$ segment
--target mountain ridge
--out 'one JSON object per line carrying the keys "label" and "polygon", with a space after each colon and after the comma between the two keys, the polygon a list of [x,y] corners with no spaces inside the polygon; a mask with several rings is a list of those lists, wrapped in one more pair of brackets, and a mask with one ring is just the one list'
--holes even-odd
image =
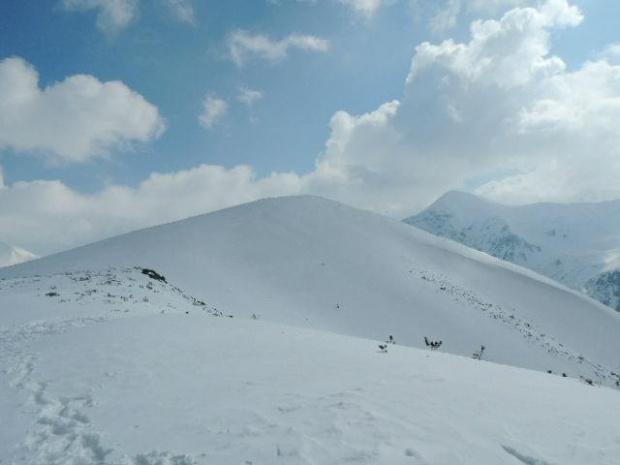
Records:
{"label": "mountain ridge", "polygon": [[[542,203],[518,206],[511,206],[494,203],[471,194],[460,192],[449,192],[418,214],[403,221],[433,234],[450,239],[540,273],[605,303],[611,303],[607,295],[617,293],[617,289],[603,288],[601,283],[610,283],[604,274],[615,270],[613,263],[620,264],[620,201],[614,201],[565,204]],[[620,311],[620,304],[615,303],[612,308]]]}
{"label": "mountain ridge", "polygon": [[[136,266],[155,270],[187,293],[235,317],[250,318],[380,340],[392,334],[401,344],[424,348],[424,336],[444,340],[444,351],[469,356],[483,344],[489,347],[489,356],[492,361],[545,371],[551,369],[576,372],[612,383],[610,372],[617,355],[620,318],[608,308],[531,271],[415,229],[397,221],[321,198],[304,196],[264,200],[160,226],[140,230],[52,256],[0,270],[0,278],[15,279],[19,277]],[[598,342],[592,345],[580,334],[584,323],[596,329]],[[585,357],[585,365],[578,361],[579,355]]]}

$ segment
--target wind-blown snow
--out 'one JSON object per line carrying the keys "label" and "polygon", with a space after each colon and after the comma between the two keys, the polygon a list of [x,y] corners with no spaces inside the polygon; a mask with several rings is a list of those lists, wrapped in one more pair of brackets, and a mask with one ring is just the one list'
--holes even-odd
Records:
{"label": "wind-blown snow", "polygon": [[24,249],[17,247],[11,246],[5,243],[0,242],[0,267],[6,267],[14,265],[25,262],[31,260],[39,258],[38,256]]}

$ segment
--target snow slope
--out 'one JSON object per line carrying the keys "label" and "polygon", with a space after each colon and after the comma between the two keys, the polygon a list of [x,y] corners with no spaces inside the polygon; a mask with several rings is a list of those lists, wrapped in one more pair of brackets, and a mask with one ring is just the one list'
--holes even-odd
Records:
{"label": "snow slope", "polygon": [[453,191],[444,195],[420,214],[403,220],[407,223],[442,237],[454,240],[502,259],[531,269],[575,289],[586,292],[592,297],[620,311],[620,284],[614,272],[620,269],[620,200],[598,203],[558,204],[545,203],[521,206],[509,206],[494,203],[467,193]]}
{"label": "snow slope", "polygon": [[400,344],[424,348],[424,337],[444,341],[442,351],[469,356],[484,343],[489,361],[544,371],[564,372],[575,378],[582,376],[613,385],[620,351],[620,316],[607,308],[535,274],[410,227],[402,223],[317,197],[292,197],[260,201],[198,217],[131,233],[43,259],[0,270],[0,278],[124,267],[141,266],[152,268],[166,276],[169,282],[223,312],[243,318],[255,316],[263,320],[379,340],[393,335]]}
{"label": "snow slope", "polygon": [[0,427],[0,459],[7,463],[82,465],[332,464],[503,465],[536,464],[615,465],[620,454],[620,434],[616,428],[620,394],[609,389],[587,386],[575,380],[442,354],[395,346],[387,354],[379,353],[372,341],[249,320],[213,318],[203,313],[138,316],[89,323],[63,332],[52,332],[23,342],[10,370],[10,397],[0,396],[0,416],[9,420],[12,428]]}
{"label": "snow slope", "polygon": [[[268,200],[138,232],[0,271],[0,463],[38,465],[375,464],[482,465],[616,464],[620,453],[620,433],[616,427],[620,393],[616,388],[619,314],[537,275],[393,221],[318,198],[303,197]],[[445,341],[439,351],[419,350],[424,336]],[[382,354],[377,345],[391,333],[398,342]],[[553,369],[553,375],[487,362],[491,361],[544,370]],[[484,361],[472,360],[471,353],[485,343]],[[140,267],[154,268],[165,278]]]}
{"label": "snow slope", "polygon": [[0,242],[0,267],[5,267],[14,265],[25,262],[31,260],[39,258],[38,256],[24,249],[17,247],[11,246],[5,243]]}

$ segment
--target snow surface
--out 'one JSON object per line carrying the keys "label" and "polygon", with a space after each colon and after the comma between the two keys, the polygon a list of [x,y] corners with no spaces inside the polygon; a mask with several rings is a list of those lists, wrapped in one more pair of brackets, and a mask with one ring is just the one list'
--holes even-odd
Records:
{"label": "snow surface", "polygon": [[[620,431],[617,427],[620,393],[613,385],[617,382],[620,316],[603,306],[538,275],[394,221],[318,198],[301,197],[267,200],[125,235],[61,254],[0,270],[0,464],[151,465],[224,464],[340,464],[345,463],[410,464],[617,464],[620,453]],[[424,336],[444,342],[439,351],[420,350]],[[377,344],[393,334],[397,343],[381,354]],[[167,279],[165,283],[144,274],[141,267],[153,268]],[[486,346],[482,362],[470,358],[482,343]]]}
{"label": "snow surface", "polygon": [[39,258],[37,255],[30,252],[24,249],[6,244],[7,243],[0,242],[0,267],[5,267],[14,265],[25,262],[31,260]]}
{"label": "snow surface", "polygon": [[161,226],[145,229],[63,253],[0,270],[0,278],[135,266],[151,267],[166,276],[169,282],[226,313],[243,318],[259,317],[264,320],[380,340],[392,334],[401,344],[424,348],[423,337],[444,341],[443,351],[469,356],[484,343],[489,360],[537,370],[565,372],[574,377],[583,376],[608,384],[616,381],[610,373],[618,370],[620,315],[539,275],[387,218],[316,197],[303,196],[264,200]]}
{"label": "snow surface", "polygon": [[[0,463],[72,465],[307,464],[369,463],[454,465],[459,464],[616,464],[620,453],[620,432],[617,428],[620,394],[616,391],[557,376],[396,345],[381,354],[377,342],[259,321],[218,317],[168,285],[155,282],[149,290],[147,280],[133,269],[91,275],[77,274],[11,282],[10,294],[50,308],[48,318],[13,324],[0,333],[3,374],[0,378]],[[45,292],[51,283],[60,296],[32,295],[32,285]],[[150,299],[124,300],[129,294]],[[72,294],[76,300],[59,302]],[[98,289],[90,294],[81,290]]]}
{"label": "snow surface", "polygon": [[404,221],[434,234],[454,240],[497,257],[531,269],[578,290],[587,292],[592,297],[609,305],[610,301],[602,297],[610,293],[620,295],[620,284],[601,275],[620,269],[620,200],[597,203],[558,204],[544,203],[521,206],[510,206],[494,203],[467,193],[451,191],[443,196],[421,213]]}

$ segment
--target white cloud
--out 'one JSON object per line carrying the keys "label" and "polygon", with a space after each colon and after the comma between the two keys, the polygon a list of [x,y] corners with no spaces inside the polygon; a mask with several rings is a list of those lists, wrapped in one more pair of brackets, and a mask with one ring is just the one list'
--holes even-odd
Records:
{"label": "white cloud", "polygon": [[229,107],[228,103],[224,100],[208,95],[203,102],[203,111],[199,118],[199,122],[201,126],[207,129],[211,129],[227,114]]}
{"label": "white cloud", "polygon": [[368,17],[373,16],[381,7],[385,6],[389,3],[393,3],[394,0],[338,0],[343,4]]}
{"label": "white cloud", "polygon": [[547,200],[566,201],[620,198],[620,157],[620,67],[604,59],[586,63],[574,71],[568,70],[561,58],[551,53],[551,30],[578,26],[584,18],[581,11],[564,0],[549,0],[536,7],[515,8],[505,13],[500,20],[477,21],[472,24],[470,40],[461,44],[450,39],[439,44],[423,43],[417,47],[402,101],[387,103],[361,117],[339,111],[331,121],[331,136],[317,166],[322,179],[338,179],[342,188],[335,184],[324,191],[343,201],[393,214],[408,213],[427,204],[447,189],[462,188],[478,179],[508,171],[521,173],[479,187],[478,192],[498,200],[518,202]]}
{"label": "white cloud", "polygon": [[612,43],[607,46],[599,55],[599,59],[617,64],[620,64],[620,43]]}
{"label": "white cloud", "polygon": [[202,165],[193,169],[166,174],[153,174],[136,188],[113,185],[95,194],[87,195],[76,192],[59,181],[45,181],[21,182],[0,188],[0,235],[4,240],[24,246],[45,254],[132,230],[207,212],[264,197],[299,193],[303,182],[296,174],[281,173],[259,178],[248,166],[238,166],[231,169],[210,165]]}
{"label": "white cloud", "polygon": [[435,32],[442,32],[450,29],[456,26],[459,14],[461,11],[461,0],[447,0],[444,6],[437,12],[433,18],[431,18],[430,25],[431,30]]}
{"label": "white cloud", "polygon": [[111,35],[116,33],[128,26],[136,17],[138,13],[138,6],[139,0],[63,0],[64,9],[80,11],[97,10],[97,27],[107,34]]}
{"label": "white cloud", "polygon": [[566,64],[557,56],[548,56],[550,46],[550,28],[577,26],[583,20],[583,16],[577,8],[568,6],[565,0],[551,0],[536,10],[532,8],[513,9],[504,15],[501,20],[475,21],[471,27],[472,40],[467,44],[458,44],[451,40],[447,40],[437,46],[426,42],[417,47],[413,66],[407,81],[412,82],[418,72],[436,65],[446,68],[457,76],[473,81],[482,81],[502,86],[514,86],[526,84],[536,75],[552,75],[563,70]]}
{"label": "white cloud", "polygon": [[98,156],[107,156],[112,150],[125,148],[133,142],[147,142],[159,137],[166,127],[156,107],[151,104],[120,81],[102,82],[90,75],[75,75],[41,90],[39,86],[39,77],[34,67],[20,58],[8,58],[0,62],[0,149],[10,149],[17,152],[33,152],[42,153],[60,161],[77,162]]}
{"label": "white cloud", "polygon": [[328,52],[330,45],[329,41],[315,36],[309,35],[292,34],[280,40],[274,40],[263,34],[252,34],[244,30],[236,30],[228,37],[228,47],[231,58],[236,65],[241,67],[250,59],[254,57],[274,62],[282,60],[286,57],[291,49],[296,49],[317,52]]}
{"label": "white cloud", "polygon": [[[84,11],[97,10],[97,15],[96,24],[99,29],[109,36],[113,36],[130,25],[135,22],[139,15],[140,0],[62,0],[62,6],[69,11]],[[167,9],[177,20],[193,25],[196,21],[195,12],[192,0],[159,0],[160,5]]]}
{"label": "white cloud", "polygon": [[263,92],[245,87],[239,87],[238,92],[237,99],[241,102],[248,106],[252,106],[255,102],[263,98]]}
{"label": "white cloud", "polygon": [[193,5],[192,0],[161,0],[166,8],[180,21],[185,22],[191,24],[195,24],[196,21],[195,12]]}
{"label": "white cloud", "polygon": [[[475,179],[493,179],[478,187],[477,192],[491,198],[508,202],[596,200],[620,197],[620,108],[620,67],[603,56],[569,71],[561,59],[551,53],[551,30],[576,26],[583,20],[581,12],[564,0],[550,0],[536,7],[518,7],[507,12],[501,19],[474,22],[468,42],[445,41],[434,45],[427,43],[417,47],[403,97],[358,116],[340,110],[331,118],[331,135],[312,172],[305,175],[279,172],[259,179],[247,165],[230,169],[205,165],[191,170],[168,174],[154,174],[136,189],[114,185],[92,195],[79,194],[56,180],[18,183],[0,188],[0,236],[34,250],[42,252],[266,196],[311,193],[334,198],[350,204],[401,217],[425,206],[448,189],[470,186]],[[518,173],[502,178],[497,177],[498,172]],[[10,94],[19,101],[20,91]],[[43,247],[51,238],[57,242]]]}
{"label": "white cloud", "polygon": [[536,3],[536,0],[468,0],[466,3],[467,9],[472,12],[486,12],[495,13],[504,9],[527,5]]}

